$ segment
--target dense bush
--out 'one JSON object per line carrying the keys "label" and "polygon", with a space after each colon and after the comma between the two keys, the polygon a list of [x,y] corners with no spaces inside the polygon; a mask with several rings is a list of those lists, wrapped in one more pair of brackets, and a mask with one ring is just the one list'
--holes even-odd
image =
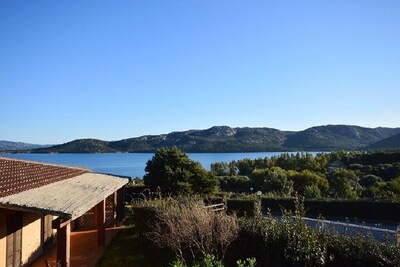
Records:
{"label": "dense bush", "polygon": [[303,212],[301,204],[297,214],[294,218],[291,213],[285,213],[280,222],[269,216],[265,218],[259,216],[251,217],[244,217],[239,220],[240,230],[238,238],[232,244],[227,253],[227,262],[231,265],[238,258],[256,257],[259,266],[324,266],[327,259],[327,249],[324,243],[319,242],[319,237],[317,232],[307,227],[301,219]]}
{"label": "dense bush", "polygon": [[131,210],[130,212],[132,216],[132,222],[135,226],[135,229],[140,233],[144,233],[150,230],[150,226],[154,221],[156,218],[157,212],[155,207],[149,206],[135,206],[130,208]]}
{"label": "dense bush", "polygon": [[360,233],[353,236],[344,235],[333,231],[324,230],[324,224],[320,223],[319,228],[315,230],[308,227],[301,218],[304,214],[304,209],[302,203],[298,202],[295,213],[285,212],[281,220],[276,220],[270,216],[264,217],[244,217],[239,220],[240,229],[238,237],[231,245],[226,255],[226,261],[228,266],[233,266],[236,259],[241,258],[255,257],[259,266],[400,266],[400,251],[398,247],[391,243],[383,243],[375,240],[367,234]]}
{"label": "dense bush", "polygon": [[279,167],[275,167],[268,169],[256,169],[252,172],[251,177],[253,185],[256,191],[260,190],[266,192],[273,192],[274,194],[284,196],[291,195],[293,191],[293,181],[289,180],[286,171]]}
{"label": "dense bush", "polygon": [[250,187],[252,187],[249,177],[245,176],[219,176],[220,189],[223,191],[230,192],[249,192]]}
{"label": "dense bush", "polygon": [[[219,259],[223,259],[226,250],[229,245],[237,236],[238,226],[236,216],[229,216],[224,213],[218,213],[205,208],[204,203],[199,200],[185,199],[175,200],[173,199],[157,201],[162,204],[154,205],[153,202],[149,202],[149,209],[156,212],[154,219],[150,221],[144,235],[156,246],[173,251],[178,258],[184,262],[190,263],[197,258],[208,254],[214,255]],[[146,206],[146,203],[141,204]]]}
{"label": "dense bush", "polygon": [[334,267],[337,266],[349,267],[358,266],[400,266],[400,249],[393,244],[385,244],[375,240],[367,234],[363,233],[359,233],[355,236],[340,235],[336,232],[327,232],[321,236],[321,242],[326,244],[329,260],[326,265]]}

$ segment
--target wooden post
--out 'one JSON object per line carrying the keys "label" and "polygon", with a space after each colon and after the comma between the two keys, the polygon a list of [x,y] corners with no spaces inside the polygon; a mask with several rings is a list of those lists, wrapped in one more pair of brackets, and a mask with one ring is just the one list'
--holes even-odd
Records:
{"label": "wooden post", "polygon": [[125,210],[124,212],[125,206],[125,187],[123,187],[118,190],[117,191],[117,205],[116,216],[117,220],[121,221],[124,219],[125,215]]}
{"label": "wooden post", "polygon": [[117,201],[117,191],[115,191],[112,196],[113,196],[112,214],[112,225],[115,226],[116,226],[116,217]]}
{"label": "wooden post", "polygon": [[105,200],[103,200],[95,206],[95,218],[97,233],[97,241],[98,246],[104,246],[105,244]]}
{"label": "wooden post", "polygon": [[70,220],[58,225],[58,227],[53,227],[57,229],[57,262],[60,262],[61,266],[62,267],[70,267],[70,237],[71,227]]}

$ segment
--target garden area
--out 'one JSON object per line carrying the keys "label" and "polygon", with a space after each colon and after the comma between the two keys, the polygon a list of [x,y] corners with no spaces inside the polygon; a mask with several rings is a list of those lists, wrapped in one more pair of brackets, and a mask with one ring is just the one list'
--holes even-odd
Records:
{"label": "garden area", "polygon": [[118,235],[97,266],[174,266],[178,267],[189,266],[209,267],[236,266],[244,267],[257,266],[400,266],[400,251],[394,242],[381,242],[373,239],[368,232],[361,231],[355,235],[345,235],[332,230],[324,229],[323,223],[314,229],[308,227],[302,219],[304,215],[304,204],[301,197],[297,198],[295,212],[285,211],[280,220],[276,219],[269,214],[262,216],[256,212],[251,217],[245,213],[239,217],[237,212],[227,213],[223,211],[216,212],[208,208],[201,199],[180,197],[145,201],[140,204],[128,207],[130,216],[126,222],[127,226]]}
{"label": "garden area", "polygon": [[[367,221],[384,221],[396,225],[400,220],[400,207],[399,202],[400,152],[386,153],[338,152],[313,156],[309,154],[283,155],[278,157],[255,160],[244,160],[237,162],[212,164],[210,171],[206,171],[199,163],[190,160],[185,153],[176,148],[159,149],[147,164],[144,185],[133,185],[128,191],[137,195],[127,207],[126,227],[121,231],[97,266],[177,266],[215,267],[230,266],[234,267],[269,266],[400,266],[400,249],[392,239],[375,241],[370,232],[363,230],[352,234],[326,227],[321,219],[315,227],[309,227],[303,220],[304,216],[355,218]],[[216,211],[212,208],[214,203],[223,203],[224,209]]]}

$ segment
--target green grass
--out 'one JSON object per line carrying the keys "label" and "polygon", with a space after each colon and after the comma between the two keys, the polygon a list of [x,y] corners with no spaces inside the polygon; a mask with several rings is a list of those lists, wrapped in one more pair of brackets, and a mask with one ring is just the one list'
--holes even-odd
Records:
{"label": "green grass", "polygon": [[162,249],[156,248],[149,243],[146,239],[135,232],[135,228],[132,226],[128,226],[123,229],[117,234],[108,248],[104,253],[99,261],[96,265],[96,267],[118,267],[122,266],[143,267],[156,267],[169,266],[169,264],[174,259],[174,255],[167,251]]}

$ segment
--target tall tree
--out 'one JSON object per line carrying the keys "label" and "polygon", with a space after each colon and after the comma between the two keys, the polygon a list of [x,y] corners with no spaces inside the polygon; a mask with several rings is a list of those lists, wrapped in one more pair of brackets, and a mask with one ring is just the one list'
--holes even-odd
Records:
{"label": "tall tree", "polygon": [[190,159],[188,155],[176,147],[171,148],[162,148],[158,149],[152,159],[148,161],[145,169],[146,173],[143,179],[145,184],[154,190],[159,187],[165,193],[170,193],[174,195],[181,194],[207,194],[217,189],[218,184],[218,180],[213,174],[206,171],[201,165],[201,164]]}

